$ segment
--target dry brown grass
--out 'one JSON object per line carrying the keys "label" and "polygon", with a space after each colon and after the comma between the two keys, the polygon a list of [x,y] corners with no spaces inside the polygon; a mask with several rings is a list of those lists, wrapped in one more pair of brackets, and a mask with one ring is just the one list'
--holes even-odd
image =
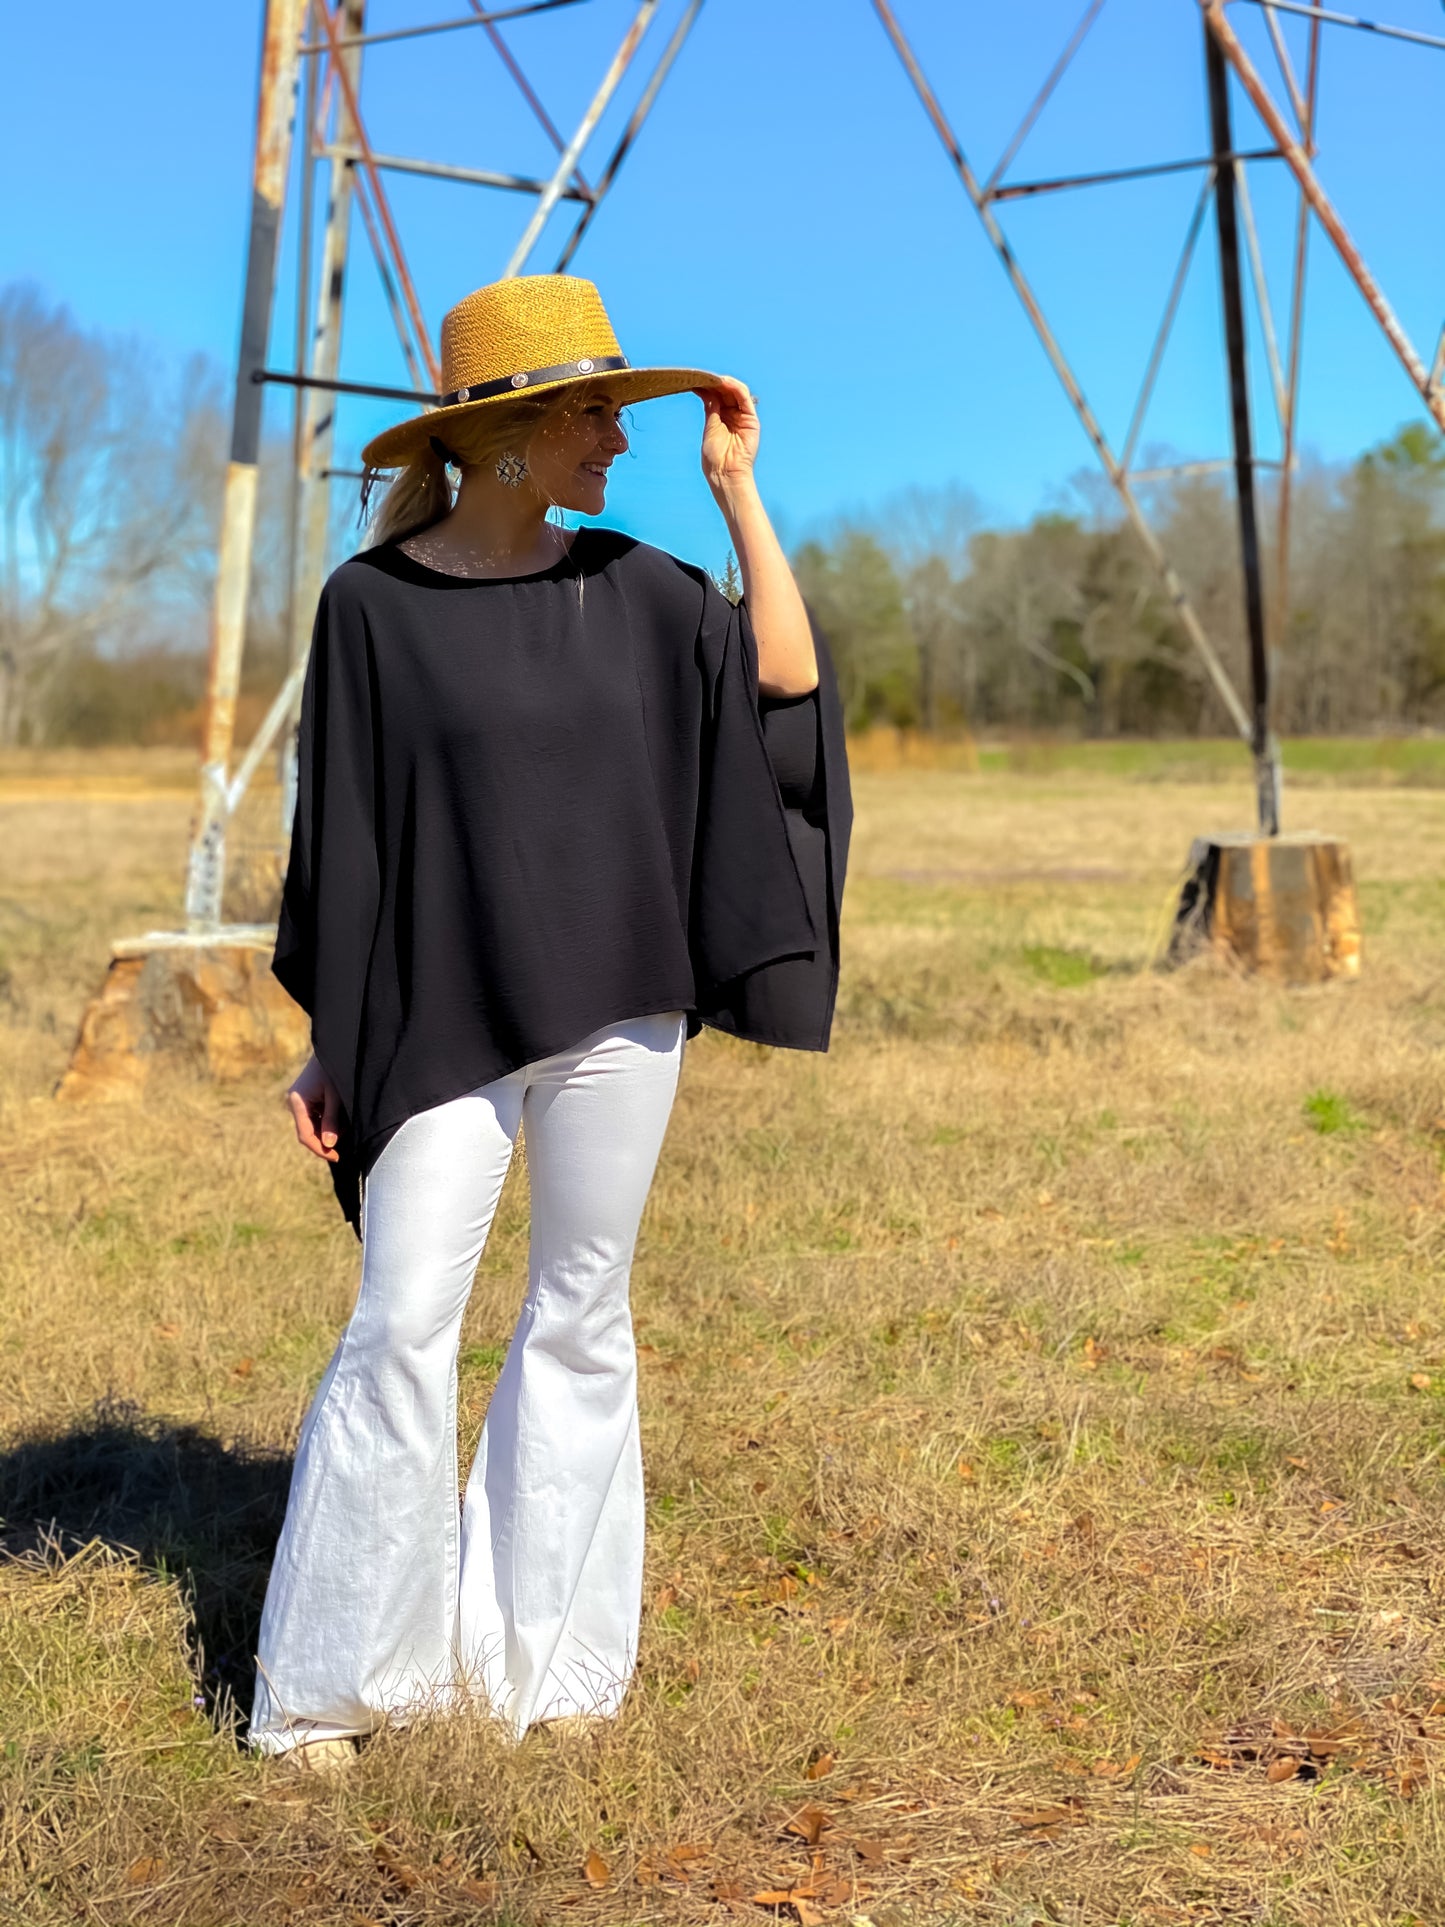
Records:
{"label": "dry brown grass", "polygon": [[[0,1051],[3,1505],[12,1558],[0,1568],[0,1916],[55,1923],[831,1922],[1392,1923],[1440,1921],[1445,1658],[1441,1651],[1445,1332],[1439,1049],[1445,1030],[1445,814],[1427,790],[1316,790],[1305,814],[1353,841],[1367,926],[1366,977],[1354,988],[1286,994],[1201,966],[1168,978],[1147,969],[1191,835],[1247,818],[1243,787],[908,769],[861,775],[839,1020],[828,1058],[772,1053],[706,1033],[692,1045],[634,1271],[651,1516],[643,1664],[621,1720],[602,1735],[505,1747],[484,1723],[446,1721],[379,1738],[343,1784],[311,1784],[237,1751],[232,1730],[298,1419],[349,1307],[358,1256],[324,1182],[288,1142],[275,1082],[225,1091],[178,1085],[140,1111],[58,1109],[48,1096],[111,934],[172,917],[189,800],[155,793],[0,796]],[[525,1280],[525,1170],[510,1177],[463,1337],[464,1443],[474,1442]]]}

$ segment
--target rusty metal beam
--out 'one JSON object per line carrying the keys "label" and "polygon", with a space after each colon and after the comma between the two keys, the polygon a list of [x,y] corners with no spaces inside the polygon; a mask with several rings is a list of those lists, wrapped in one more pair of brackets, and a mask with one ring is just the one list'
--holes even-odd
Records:
{"label": "rusty metal beam", "polygon": [[394,400],[419,402],[426,406],[436,405],[440,398],[436,392],[423,389],[409,389],[302,374],[286,370],[263,369],[254,372],[251,379],[256,382],[288,386],[303,390],[315,390],[337,394],[352,394]]}
{"label": "rusty metal beam", "polygon": [[[484,13],[478,12],[441,21],[346,38],[338,44],[342,46],[358,47],[412,39],[556,10],[562,7],[581,4],[583,0],[527,0],[526,4]],[[335,51],[330,42],[324,40],[302,46],[299,52],[308,55]]]}
{"label": "rusty metal beam", "polygon": [[553,175],[540,196],[528,224],[504,270],[502,279],[520,274],[598,122],[632,60],[656,12],[660,0],[642,0],[601,83],[559,160]]}
{"label": "rusty metal beam", "polygon": [[316,1],[356,144],[360,147],[377,214],[386,236],[392,261],[415,336],[433,388],[441,389],[440,365],[431,342],[378,168],[372,157],[355,86],[340,56],[336,19],[327,0]]}
{"label": "rusty metal beam", "polygon": [[[518,191],[539,195],[545,190],[546,182],[536,178],[379,153],[373,150],[370,157],[373,164],[384,171],[391,171],[461,183]],[[357,145],[329,144],[320,151],[326,156],[354,162],[363,161],[362,149]],[[558,198],[582,202],[591,201],[592,190],[565,186]]]}
{"label": "rusty metal beam", "polygon": [[410,378],[417,389],[425,389],[426,379],[419,363],[392,273],[384,239],[380,231],[367,194],[365,177],[353,174],[353,188],[356,206],[361,215],[382,289]]}
{"label": "rusty metal beam", "polygon": [[1091,0],[1066,46],[1024,116],[1018,128],[983,186],[984,198],[991,197],[1008,167],[1016,156],[1073,59],[1104,4],[1104,0]]}
{"label": "rusty metal beam", "polygon": [[[1302,360],[1304,302],[1311,209],[1302,191],[1298,196],[1295,245],[1291,287],[1290,334],[1286,381],[1286,405],[1282,425],[1282,469],[1276,515],[1276,548],[1271,619],[1271,640],[1276,652],[1282,650],[1287,639],[1290,601],[1293,479],[1299,390]],[[1310,27],[1301,129],[1306,153],[1314,156],[1320,53],[1320,22],[1316,19]]]}
{"label": "rusty metal beam", "polygon": [[693,27],[704,0],[688,0],[688,4],[655,66],[636,107],[605,166],[594,191],[592,204],[581,214],[558,258],[554,272],[566,270],[597,211],[613,184],[651,110],[661,86]]}
{"label": "rusty metal beam", "polygon": [[1120,457],[1120,467],[1127,472],[1131,471],[1133,456],[1177,313],[1214,184],[1212,164],[1210,175],[1201,188],[1190,221],[1157,333]]}
{"label": "rusty metal beam", "polygon": [[[1212,169],[1216,164],[1212,155],[1163,163],[1153,163],[1031,182],[1007,184],[992,190],[985,198],[994,201],[1008,201],[1043,193],[1119,182],[1200,169]],[[1268,148],[1235,153],[1228,158],[1237,161],[1281,159],[1278,149]]]}
{"label": "rusty metal beam", "polygon": [[1254,761],[1259,829],[1266,836],[1277,836],[1280,828],[1280,758],[1271,727],[1270,663],[1265,628],[1263,572],[1255,494],[1254,460],[1243,290],[1240,255],[1236,164],[1231,158],[1233,147],[1227,65],[1218,43],[1205,24],[1203,35],[1211,130],[1216,158],[1214,194],[1218,241],[1221,294],[1229,378],[1237,511],[1252,695],[1251,748]]}
{"label": "rusty metal beam", "polygon": [[255,521],[263,390],[250,376],[265,363],[298,79],[301,30],[308,0],[266,0],[253,161],[253,193],[229,463],[226,472],[209,651],[198,808],[188,863],[185,915],[192,928],[216,925],[220,917],[228,814],[227,771],[233,740]]}
{"label": "rusty metal beam", "polygon": [[1234,169],[1239,218],[1245,235],[1252,281],[1265,342],[1277,417],[1282,427],[1285,407],[1285,377],[1280,355],[1262,252],[1253,213],[1244,164],[1238,162]]}
{"label": "rusty metal beam", "polygon": [[887,0],[873,0],[873,5],[1030,320],[1050,362],[1125,509],[1129,521],[1160,577],[1182,629],[1200,658],[1232,722],[1247,742],[1251,735],[1251,721],[1179,578],[1142,510],[1125,471],[1113,451],[1071,367],[1063,353],[971,167]]}
{"label": "rusty metal beam", "polygon": [[1306,106],[1282,32],[1273,7],[1266,4],[1265,11],[1266,25],[1280,70],[1302,135],[1306,134]]}
{"label": "rusty metal beam", "polygon": [[1445,430],[1445,394],[1432,385],[1429,372],[1349,234],[1317,176],[1311,162],[1248,57],[1225,16],[1222,0],[1200,0],[1206,23],[1290,167],[1312,209],[1439,427]]}
{"label": "rusty metal beam", "polygon": [[1385,38],[1390,38],[1435,49],[1445,50],[1445,38],[1316,7],[1307,0],[1248,0],[1251,4],[1297,15],[1323,23],[1356,29]]}
{"label": "rusty metal beam", "polygon": [[[1130,470],[1130,481],[1137,483],[1149,483],[1230,471],[1235,467],[1234,457],[1224,457],[1174,463],[1146,469]],[[1279,469],[1280,462],[1255,456],[1252,464],[1256,471]]]}
{"label": "rusty metal beam", "polygon": [[[336,378],[339,366],[355,170],[329,151],[329,177],[320,271],[307,356],[297,369],[297,393],[304,417],[296,470],[296,511],[293,564],[289,594],[289,685],[272,709],[281,708],[275,728],[281,735],[277,772],[281,799],[280,830],[289,839],[296,794],[296,725],[299,720],[299,675],[303,674],[325,569],[331,498],[328,476],[334,443]],[[343,0],[346,37],[357,43],[364,37],[366,0]],[[360,82],[362,47],[357,44],[342,47],[334,64],[345,68],[356,91]],[[343,96],[338,103],[336,132],[342,141],[353,131],[348,104]],[[254,768],[270,744],[265,722],[247,752]],[[332,79],[333,63],[328,62],[328,80]]]}
{"label": "rusty metal beam", "polygon": [[[493,20],[489,18],[483,22],[489,40],[536,118],[559,153],[565,148],[565,141]],[[580,199],[591,199],[592,191],[579,168],[574,168],[572,178]],[[480,16],[484,11],[481,0],[470,0],[474,11]]]}

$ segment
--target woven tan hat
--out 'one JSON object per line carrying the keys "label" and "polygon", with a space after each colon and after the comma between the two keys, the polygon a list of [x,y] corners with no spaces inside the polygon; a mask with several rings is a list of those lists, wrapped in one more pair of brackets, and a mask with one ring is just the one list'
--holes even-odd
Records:
{"label": "woven tan hat", "polygon": [[441,334],[442,391],[435,408],[393,426],[372,439],[363,450],[363,460],[369,468],[383,469],[405,465],[449,420],[499,403],[605,375],[608,393],[623,405],[717,384],[719,376],[701,369],[665,367],[633,368],[622,352],[595,284],[563,273],[510,278],[474,291],[445,313]]}

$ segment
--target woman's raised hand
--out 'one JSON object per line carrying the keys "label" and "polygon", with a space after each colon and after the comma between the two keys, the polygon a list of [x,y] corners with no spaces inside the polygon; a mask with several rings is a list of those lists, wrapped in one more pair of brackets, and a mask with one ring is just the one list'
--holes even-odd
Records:
{"label": "woman's raised hand", "polygon": [[719,386],[697,390],[705,409],[701,454],[704,476],[715,493],[723,494],[741,484],[750,484],[760,436],[760,426],[755,399],[744,382],[725,377]]}
{"label": "woman's raised hand", "polygon": [[339,1160],[338,1144],[341,1119],[341,1106],[338,1094],[313,1054],[287,1093],[287,1104],[293,1116],[298,1141],[302,1146],[326,1161],[334,1163]]}

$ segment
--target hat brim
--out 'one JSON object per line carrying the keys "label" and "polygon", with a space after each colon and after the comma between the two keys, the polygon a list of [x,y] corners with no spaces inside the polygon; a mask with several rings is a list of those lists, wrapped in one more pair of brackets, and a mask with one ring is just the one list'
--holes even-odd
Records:
{"label": "hat brim", "polygon": [[470,416],[527,397],[585,385],[601,388],[624,406],[701,388],[721,386],[722,377],[706,370],[680,368],[647,368],[623,370],[585,377],[572,376],[547,383],[538,383],[526,389],[430,410],[383,431],[365,445],[361,457],[366,467],[379,470],[403,466],[429,444],[432,435],[444,435],[444,425],[458,418]]}

